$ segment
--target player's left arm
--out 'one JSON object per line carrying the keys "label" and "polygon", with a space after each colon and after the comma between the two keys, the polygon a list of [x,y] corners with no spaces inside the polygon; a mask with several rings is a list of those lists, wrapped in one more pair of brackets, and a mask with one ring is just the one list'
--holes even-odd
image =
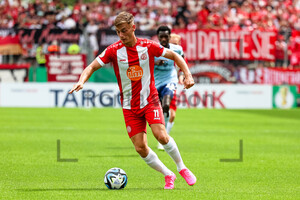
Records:
{"label": "player's left arm", "polygon": [[194,85],[194,80],[188,67],[185,61],[182,56],[173,51],[169,49],[166,49],[166,51],[163,57],[173,60],[174,60],[176,64],[181,70],[184,74],[185,78],[184,79],[184,88],[188,89]]}

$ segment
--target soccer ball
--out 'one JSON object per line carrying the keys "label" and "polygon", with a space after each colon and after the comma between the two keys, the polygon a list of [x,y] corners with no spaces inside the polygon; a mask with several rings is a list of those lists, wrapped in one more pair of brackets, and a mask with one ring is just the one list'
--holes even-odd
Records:
{"label": "soccer ball", "polygon": [[127,185],[127,181],[128,181],[127,175],[124,170],[120,169],[122,168],[118,168],[114,167],[116,168],[112,168],[107,171],[104,177],[104,182],[108,189],[123,189]]}

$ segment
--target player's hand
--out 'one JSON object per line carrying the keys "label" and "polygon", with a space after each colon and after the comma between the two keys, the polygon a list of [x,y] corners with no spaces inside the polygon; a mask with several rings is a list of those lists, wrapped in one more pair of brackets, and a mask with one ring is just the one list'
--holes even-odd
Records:
{"label": "player's hand", "polygon": [[78,82],[78,83],[73,86],[73,87],[69,92],[69,94],[72,94],[75,90],[77,92],[83,88],[83,83]]}
{"label": "player's hand", "polygon": [[194,80],[191,74],[190,74],[184,78],[184,89],[188,89],[192,87],[195,83],[194,84]]}
{"label": "player's hand", "polygon": [[178,83],[182,85],[184,84],[184,77],[181,73],[181,75],[179,75],[178,79]]}

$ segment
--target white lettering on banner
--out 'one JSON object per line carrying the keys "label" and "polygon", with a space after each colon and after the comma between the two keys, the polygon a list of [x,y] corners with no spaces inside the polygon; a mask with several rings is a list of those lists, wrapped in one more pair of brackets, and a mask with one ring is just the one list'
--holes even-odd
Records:
{"label": "white lettering on banner", "polygon": [[218,48],[219,40],[217,33],[218,32],[211,32],[208,37],[208,42],[207,47],[209,54],[213,54],[214,52],[215,58],[216,59],[220,59],[219,52]]}
{"label": "white lettering on banner", "polygon": [[9,69],[5,70],[4,68],[4,70],[0,70],[0,82],[24,82],[24,81],[26,78],[27,74],[27,70],[25,69]]}
{"label": "white lettering on banner", "polygon": [[179,32],[180,35],[184,35],[186,37],[182,37],[183,43],[185,42],[186,46],[184,46],[185,54],[189,60],[210,60],[215,59],[219,60],[228,59],[248,59],[252,60],[256,59],[271,60],[275,60],[275,44],[276,32],[269,31],[267,32],[263,32],[259,30],[255,30],[251,32],[241,31],[229,31],[199,30],[197,31]]}
{"label": "white lettering on banner", "polygon": [[225,59],[229,59],[230,58],[229,53],[229,44],[231,43],[227,42],[224,42],[229,38],[229,34],[231,34],[227,31],[225,32],[221,31],[220,33],[219,31],[220,37],[220,57]]}
{"label": "white lettering on banner", "polygon": [[271,44],[270,38],[275,36],[276,35],[275,32],[261,32],[262,36],[262,43],[261,47],[262,51],[261,53],[261,57],[265,58],[269,60],[271,60],[275,59],[274,55],[271,55],[270,53],[271,49],[275,48],[273,47],[275,46]]}
{"label": "white lettering on banner", "polygon": [[49,57],[49,61],[80,61],[82,60],[82,56],[80,55],[50,55]]}
{"label": "white lettering on banner", "polygon": [[[60,82],[67,81],[75,81],[79,79],[79,77],[83,70],[86,65],[86,56],[82,54],[76,55],[62,54],[64,55],[46,55],[46,61],[47,59],[46,65],[48,69],[47,71],[48,73],[48,80],[49,82],[56,81],[62,81]],[[76,74],[77,78],[74,78]]]}
{"label": "white lettering on banner", "polygon": [[0,70],[0,81],[3,82],[13,82],[15,81],[12,73],[12,70]]}
{"label": "white lettering on banner", "polygon": [[57,75],[56,78],[58,81],[77,81],[78,77],[79,76],[73,75]]}
{"label": "white lettering on banner", "polygon": [[255,70],[256,76],[255,74],[256,78],[255,81],[256,79],[256,83],[262,83],[263,81],[263,68],[258,68]]}
{"label": "white lettering on banner", "polygon": [[231,47],[230,45],[231,49],[230,49],[231,54],[230,54],[232,59],[239,59],[240,57],[240,53],[238,49],[240,47],[237,44],[237,43],[239,40],[239,32],[230,32],[231,34],[230,33],[231,37],[230,39]]}
{"label": "white lettering on banner", "polygon": [[240,41],[241,43],[240,47],[243,49],[240,49],[241,55],[243,59],[248,59],[250,58],[250,54],[245,51],[246,47],[250,46],[249,45],[248,42],[246,38],[249,38],[249,32],[247,32],[241,31],[240,34],[241,34],[240,39],[241,37]]}
{"label": "white lettering on banner", "polygon": [[242,67],[239,71],[240,79],[240,81],[243,83],[247,84],[254,83],[255,79],[255,70],[248,70],[245,66],[243,69]]}
{"label": "white lettering on banner", "polygon": [[251,52],[254,58],[257,59],[259,58],[261,54],[260,51],[261,50],[260,45],[258,38],[260,32],[255,30],[254,32],[253,30],[252,36],[252,40],[254,44],[254,47]]}
{"label": "white lettering on banner", "polygon": [[[277,68],[278,69],[270,68],[265,68],[261,67],[254,70],[250,70],[245,67],[246,68],[239,68],[239,75],[240,79],[238,80],[242,83],[247,84],[257,83],[258,84],[270,84],[275,85],[279,84],[300,85],[300,70],[289,70]],[[192,67],[191,70],[193,69]]]}
{"label": "white lettering on banner", "polygon": [[16,70],[13,70],[13,74],[15,78],[16,82],[24,82],[24,81],[26,77],[27,73],[26,74],[27,70],[25,69],[20,69]]}
{"label": "white lettering on banner", "polygon": [[[208,48],[206,48],[206,43],[205,43],[207,40],[207,36],[205,32],[199,31],[198,31],[197,35],[198,37],[197,39],[198,43],[197,41],[198,48],[198,52],[197,56],[198,55],[195,59],[203,59],[207,58],[208,54]],[[190,41],[192,42],[187,42],[187,48],[189,48],[190,44],[196,44],[196,42]]]}
{"label": "white lettering on banner", "polygon": [[194,32],[188,32],[187,35],[187,43],[189,44],[187,49],[188,53],[192,58],[193,59],[197,59],[197,47],[196,49],[197,43],[195,42],[196,40],[196,33]]}

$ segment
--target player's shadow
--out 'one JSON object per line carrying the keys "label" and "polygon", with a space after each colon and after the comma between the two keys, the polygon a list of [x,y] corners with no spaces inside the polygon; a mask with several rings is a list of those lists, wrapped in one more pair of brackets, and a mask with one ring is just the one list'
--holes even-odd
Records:
{"label": "player's shadow", "polygon": [[39,192],[56,191],[103,191],[107,192],[118,191],[124,191],[122,190],[129,191],[136,191],[153,190],[163,190],[163,188],[159,187],[155,188],[129,188],[118,190],[110,190],[106,188],[30,188],[16,189],[17,191],[26,192]]}
{"label": "player's shadow", "polygon": [[116,157],[120,158],[125,157],[127,158],[132,157],[139,157],[139,155],[135,154],[133,155],[92,155],[86,156],[92,158],[96,158],[111,157]]}
{"label": "player's shadow", "polygon": [[125,149],[134,149],[134,147],[132,146],[122,147],[118,147],[112,146],[114,147],[106,147],[106,149],[112,149],[116,150]]}

